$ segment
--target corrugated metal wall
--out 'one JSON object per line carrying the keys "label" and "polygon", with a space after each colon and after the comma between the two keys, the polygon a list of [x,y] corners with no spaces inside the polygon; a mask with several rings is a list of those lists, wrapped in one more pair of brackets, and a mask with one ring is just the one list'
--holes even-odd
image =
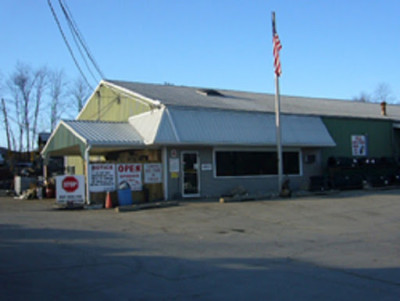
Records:
{"label": "corrugated metal wall", "polygon": [[323,150],[322,155],[323,163],[325,167],[330,156],[341,157],[352,157],[351,136],[354,135],[365,135],[367,138],[367,157],[393,157],[394,154],[392,120],[376,120],[368,119],[344,118],[322,117],[322,119],[332,137],[336,143],[336,147],[327,148]]}

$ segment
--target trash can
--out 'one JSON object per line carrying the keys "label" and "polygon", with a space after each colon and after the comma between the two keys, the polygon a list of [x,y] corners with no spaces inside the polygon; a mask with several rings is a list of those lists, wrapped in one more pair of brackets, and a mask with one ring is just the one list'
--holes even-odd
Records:
{"label": "trash can", "polygon": [[119,186],[119,188],[117,192],[118,194],[118,202],[120,206],[128,205],[132,205],[133,203],[132,195],[130,187],[128,183],[126,182],[122,182]]}

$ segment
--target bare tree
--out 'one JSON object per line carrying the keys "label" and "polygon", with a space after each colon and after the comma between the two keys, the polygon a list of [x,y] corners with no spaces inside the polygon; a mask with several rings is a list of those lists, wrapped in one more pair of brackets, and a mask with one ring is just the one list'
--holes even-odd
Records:
{"label": "bare tree", "polygon": [[[8,84],[12,99],[11,101],[14,105],[14,111],[13,118],[10,117],[18,128],[19,151],[25,150],[29,152],[33,147],[37,130],[37,122],[39,117],[41,100],[45,83],[45,76],[46,72],[43,68],[35,71],[28,65],[21,63],[17,63],[16,70],[10,77]],[[32,108],[34,109],[32,113]]]}
{"label": "bare tree", "polygon": [[371,98],[369,94],[365,92],[361,92],[359,96],[353,98],[353,101],[362,102],[370,102],[371,100]]}
{"label": "bare tree", "polygon": [[373,96],[373,101],[376,102],[382,103],[383,102],[389,103],[394,101],[395,100],[391,89],[389,85],[385,83],[380,83],[375,90]]}
{"label": "bare tree", "polygon": [[35,106],[33,122],[32,129],[32,142],[31,149],[35,148],[34,147],[34,143],[36,136],[38,132],[38,123],[42,101],[43,94],[46,87],[47,73],[48,73],[47,69],[43,68],[41,68],[36,72],[37,74],[36,86],[35,95]]}
{"label": "bare tree", "polygon": [[60,118],[63,111],[63,98],[67,82],[66,81],[65,76],[63,71],[50,71],[49,82],[50,108],[50,123],[51,131],[54,130]]}
{"label": "bare tree", "polygon": [[[19,151],[23,151],[24,145],[23,141],[24,135],[29,143],[29,117],[27,113],[29,109],[30,96],[32,87],[33,87],[31,75],[32,71],[29,66],[18,63],[16,67],[16,71],[12,74],[10,79],[8,83],[10,89],[13,95],[13,100],[15,107],[15,115],[14,119],[18,127],[19,133]],[[30,144],[28,143],[26,147],[28,148]],[[24,123],[27,121],[27,124]]]}
{"label": "bare tree", "polygon": [[90,95],[91,91],[90,88],[84,80],[80,77],[74,81],[70,91],[72,98],[73,96],[74,106],[79,114],[83,107],[85,102]]}

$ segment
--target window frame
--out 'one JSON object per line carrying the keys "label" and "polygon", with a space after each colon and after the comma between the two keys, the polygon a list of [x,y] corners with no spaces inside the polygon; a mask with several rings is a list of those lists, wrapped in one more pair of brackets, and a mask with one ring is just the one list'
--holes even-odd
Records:
{"label": "window frame", "polygon": [[[277,152],[275,148],[213,148],[213,163],[214,167],[213,170],[213,174],[214,178],[219,179],[227,179],[232,178],[230,179],[247,178],[270,178],[277,177],[279,173],[273,174],[251,175],[234,175],[218,176],[217,173],[218,166],[217,163],[217,152],[272,152]],[[303,167],[302,152],[300,148],[285,148],[282,153],[289,152],[297,152],[298,156],[299,166],[299,174],[284,174],[282,175],[293,177],[299,177],[303,176]]]}

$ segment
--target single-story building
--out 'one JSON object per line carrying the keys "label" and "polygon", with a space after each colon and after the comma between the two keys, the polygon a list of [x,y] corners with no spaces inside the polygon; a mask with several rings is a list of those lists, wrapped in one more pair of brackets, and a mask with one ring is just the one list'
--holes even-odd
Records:
{"label": "single-story building", "polygon": [[[42,152],[43,157],[65,156],[67,173],[86,174],[88,199],[96,199],[96,189],[91,189],[90,164],[137,164],[141,166],[140,182],[133,194],[136,199],[171,199],[219,197],[240,186],[252,195],[259,196],[277,191],[277,167],[274,95],[227,90],[141,83],[110,80],[102,80],[76,119],[61,121],[50,137]],[[308,189],[310,177],[322,175],[327,168],[330,157],[383,157],[398,158],[400,149],[400,106],[388,105],[383,109],[380,104],[300,97],[281,96],[281,122],[283,157],[283,171],[293,190]],[[152,181],[147,175],[154,166],[158,171]]]}

